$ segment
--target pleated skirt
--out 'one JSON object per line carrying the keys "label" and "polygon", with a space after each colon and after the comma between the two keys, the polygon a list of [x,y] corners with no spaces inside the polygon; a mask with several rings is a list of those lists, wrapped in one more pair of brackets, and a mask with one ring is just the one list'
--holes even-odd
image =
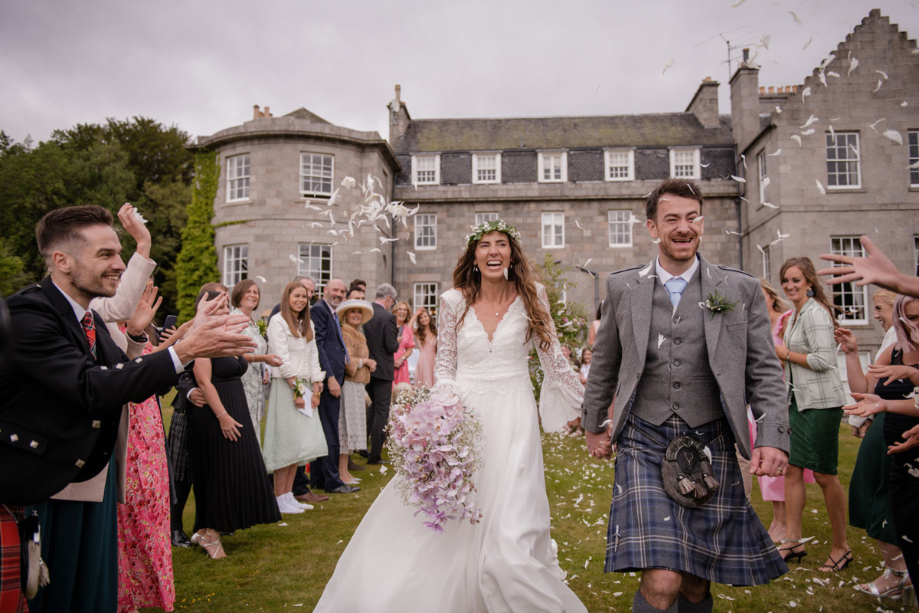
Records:
{"label": "pleated skirt", "polygon": [[242,424],[241,435],[235,442],[224,438],[217,419],[209,406],[189,408],[189,448],[195,467],[195,479],[194,488],[198,527],[227,532],[248,528],[254,525],[280,521],[280,513],[253,428],[241,380],[213,381],[226,410],[233,419]]}

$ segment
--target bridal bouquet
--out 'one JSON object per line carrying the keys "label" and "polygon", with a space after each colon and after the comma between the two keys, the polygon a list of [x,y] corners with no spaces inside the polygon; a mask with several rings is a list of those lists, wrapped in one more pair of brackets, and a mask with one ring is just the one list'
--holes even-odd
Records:
{"label": "bridal bouquet", "polygon": [[475,491],[474,476],[481,463],[480,453],[477,453],[481,436],[481,425],[473,411],[463,408],[455,395],[439,392],[432,393],[425,388],[402,391],[394,401],[388,426],[388,446],[394,467],[403,478],[399,485],[404,503],[416,507],[429,518],[423,525],[437,532],[443,532],[446,521],[450,519],[467,520],[474,524],[481,520],[481,513],[469,496]]}

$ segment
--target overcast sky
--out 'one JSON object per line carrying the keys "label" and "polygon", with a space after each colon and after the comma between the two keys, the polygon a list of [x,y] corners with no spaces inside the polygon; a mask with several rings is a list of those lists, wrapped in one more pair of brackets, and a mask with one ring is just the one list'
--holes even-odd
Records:
{"label": "overcast sky", "polygon": [[195,135],[208,135],[252,118],[252,105],[269,106],[276,117],[303,106],[337,125],[388,135],[386,107],[398,82],[413,118],[585,115],[683,111],[704,76],[721,81],[721,113],[729,113],[727,43],[756,45],[769,35],[768,49],[759,48],[760,85],[799,84],[875,6],[914,38],[919,35],[919,0],[570,0],[402,1],[356,0],[254,0],[198,1],[2,0],[0,7],[0,128],[15,139],[45,140],[52,130],[113,117],[147,116]]}

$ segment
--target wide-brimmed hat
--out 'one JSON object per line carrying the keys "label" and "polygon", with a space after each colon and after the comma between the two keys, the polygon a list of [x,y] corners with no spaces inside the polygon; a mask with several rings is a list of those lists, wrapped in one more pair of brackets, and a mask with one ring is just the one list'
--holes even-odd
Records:
{"label": "wide-brimmed hat", "polygon": [[337,307],[336,312],[340,320],[344,322],[344,314],[348,311],[354,309],[359,309],[362,313],[361,325],[367,323],[373,316],[373,308],[369,301],[354,299],[344,301]]}

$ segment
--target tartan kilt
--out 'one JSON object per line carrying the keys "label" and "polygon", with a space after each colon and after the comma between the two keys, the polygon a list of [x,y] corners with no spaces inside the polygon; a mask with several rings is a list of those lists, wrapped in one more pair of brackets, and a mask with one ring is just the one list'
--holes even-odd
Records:
{"label": "tartan kilt", "polygon": [[173,414],[170,426],[168,441],[168,457],[173,471],[172,480],[189,483],[194,483],[191,458],[188,449],[188,426],[187,413],[175,411]]}
{"label": "tartan kilt", "polygon": [[[623,572],[654,568],[671,570],[693,575],[716,583],[739,586],[760,585],[787,573],[788,569],[745,495],[742,477],[736,458],[734,437],[725,418],[692,429],[679,417],[673,416],[659,427],[634,416],[630,416],[617,441],[618,449],[605,564],[605,572]],[[699,509],[686,508],[669,498],[663,489],[661,469],[666,447],[673,438],[684,433],[693,435],[707,445],[712,454],[713,475],[720,485],[713,498]]]}

